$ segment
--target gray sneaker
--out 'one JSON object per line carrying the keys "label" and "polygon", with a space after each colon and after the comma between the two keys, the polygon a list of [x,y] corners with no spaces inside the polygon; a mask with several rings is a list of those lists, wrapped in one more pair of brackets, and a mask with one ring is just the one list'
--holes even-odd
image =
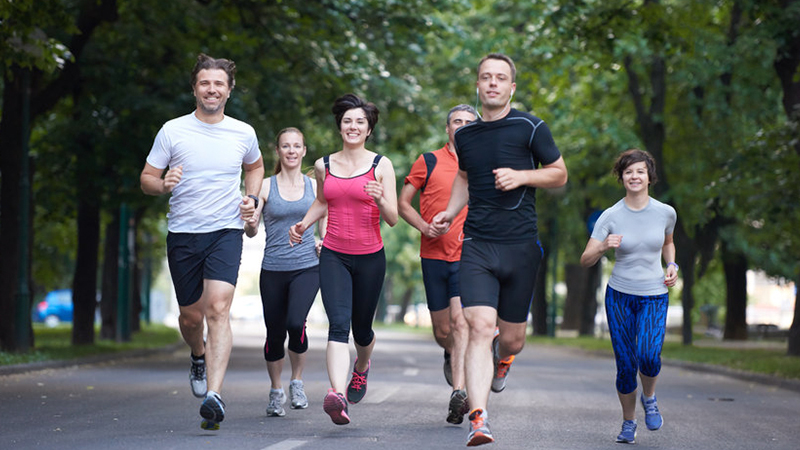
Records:
{"label": "gray sneaker", "polygon": [[191,388],[193,395],[198,398],[204,398],[207,393],[207,387],[206,366],[204,358],[196,359],[190,356],[191,363],[190,374],[189,376]]}
{"label": "gray sneaker", "polygon": [[304,409],[308,407],[308,400],[306,395],[304,391],[304,385],[302,380],[297,379],[290,382],[289,391],[290,389],[291,407],[293,409]]}
{"label": "gray sneaker", "polygon": [[208,430],[219,430],[219,423],[223,421],[225,416],[225,405],[218,393],[212,393],[211,395],[207,395],[201,405],[200,412],[201,417],[204,419],[201,423],[201,428]]}
{"label": "gray sneaker", "polygon": [[470,430],[467,442],[467,446],[477,446],[494,442],[492,434],[489,428],[487,417],[483,410],[479,409],[475,409],[469,416],[470,424]]}
{"label": "gray sneaker", "polygon": [[282,417],[286,414],[283,406],[286,402],[286,396],[283,389],[271,389],[269,397],[269,404],[266,410],[267,417]]}

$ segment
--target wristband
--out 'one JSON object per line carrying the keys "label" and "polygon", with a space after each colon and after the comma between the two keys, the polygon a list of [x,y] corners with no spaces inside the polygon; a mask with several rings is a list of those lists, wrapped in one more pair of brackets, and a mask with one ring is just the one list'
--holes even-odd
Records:
{"label": "wristband", "polygon": [[671,265],[675,266],[677,272],[678,270],[679,272],[679,265],[677,263],[673,262],[669,262],[667,265],[668,268]]}
{"label": "wristband", "polygon": [[256,208],[257,210],[259,203],[259,198],[256,196],[252,194],[247,195],[247,197],[249,197],[254,200],[254,208]]}

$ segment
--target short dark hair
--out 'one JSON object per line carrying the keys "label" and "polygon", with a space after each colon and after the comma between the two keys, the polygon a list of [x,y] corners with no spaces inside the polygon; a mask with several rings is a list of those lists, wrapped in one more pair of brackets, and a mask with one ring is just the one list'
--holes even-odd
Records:
{"label": "short dark hair", "polygon": [[[296,133],[300,135],[305,147],[305,140],[304,135],[298,128],[292,127],[288,127],[279,131],[276,136],[275,141],[275,146],[278,150],[280,143],[280,139],[282,135],[291,132]],[[279,174],[282,168],[279,157],[275,165],[273,174]]]}
{"label": "short dark hair", "polygon": [[202,53],[197,56],[197,60],[191,75],[191,84],[193,88],[197,81],[197,75],[202,70],[220,69],[225,71],[228,77],[228,82],[229,88],[233,88],[235,84],[235,79],[236,65],[232,60],[221,58],[214,58]]}
{"label": "short dark hair", "polygon": [[481,59],[478,65],[477,70],[477,76],[480,76],[480,69],[482,65],[485,61],[489,59],[493,59],[500,60],[506,62],[510,66],[511,74],[511,81],[515,83],[516,73],[516,68],[514,63],[512,59],[508,56],[502,53],[490,53]]}
{"label": "short dark hair", "polygon": [[619,181],[622,181],[623,172],[631,165],[640,162],[645,162],[647,168],[650,185],[654,185],[658,180],[655,161],[651,154],[646,151],[641,150],[637,148],[632,148],[620,154],[617,159],[613,168],[613,172]]}
{"label": "short dark hair", "polygon": [[451,109],[448,114],[446,121],[446,125],[449,125],[451,120],[452,115],[457,112],[462,111],[468,112],[477,118],[478,114],[474,107],[466,104],[459,104]]}
{"label": "short dark hair", "polygon": [[332,107],[332,113],[334,114],[336,123],[338,128],[341,129],[341,122],[344,115],[348,110],[361,108],[365,113],[370,133],[371,133],[378,121],[379,115],[379,111],[376,105],[361,98],[352,93],[348,93],[336,99]]}

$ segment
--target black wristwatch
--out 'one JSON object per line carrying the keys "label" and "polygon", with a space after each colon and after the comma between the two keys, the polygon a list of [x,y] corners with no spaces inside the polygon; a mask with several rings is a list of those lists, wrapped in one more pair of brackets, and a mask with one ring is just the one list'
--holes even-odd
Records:
{"label": "black wristwatch", "polygon": [[259,204],[259,199],[256,195],[250,194],[246,196],[249,197],[253,199],[254,201],[254,208],[257,209]]}

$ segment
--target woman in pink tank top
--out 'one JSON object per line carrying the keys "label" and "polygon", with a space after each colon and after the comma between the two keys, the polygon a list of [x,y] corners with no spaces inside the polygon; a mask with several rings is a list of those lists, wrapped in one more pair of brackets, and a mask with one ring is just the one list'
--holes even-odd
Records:
{"label": "woman in pink tank top", "polygon": [[[291,243],[301,243],[303,232],[328,212],[328,225],[320,256],[320,288],[329,323],[328,345],[326,354],[328,373],[331,386],[323,402],[323,408],[335,424],[342,425],[349,423],[348,403],[357,404],[366,394],[370,359],[376,341],[372,325],[384,279],[386,263],[380,231],[380,218],[392,227],[398,222],[398,216],[395,172],[389,159],[366,149],[365,145],[377,122],[379,113],[376,106],[352,94],[346,94],[336,100],[332,108],[343,142],[342,150],[316,161],[317,197],[302,220],[289,229]],[[350,382],[346,384],[350,363],[348,343],[351,325],[357,356],[352,372]]]}

